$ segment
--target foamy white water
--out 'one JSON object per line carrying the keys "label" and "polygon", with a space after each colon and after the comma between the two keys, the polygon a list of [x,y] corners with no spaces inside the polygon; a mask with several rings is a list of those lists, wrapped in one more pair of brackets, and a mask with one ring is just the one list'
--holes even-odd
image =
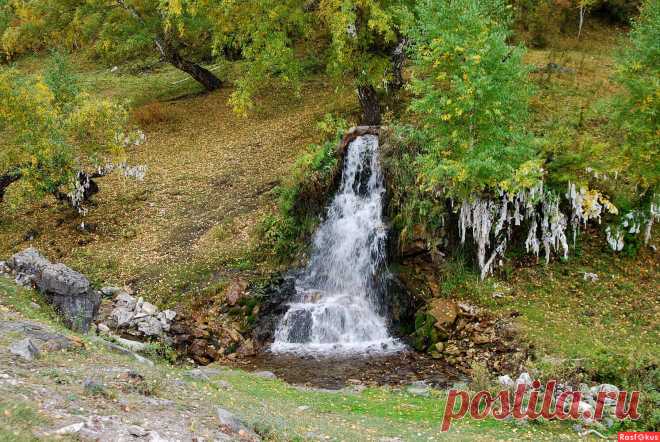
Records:
{"label": "foamy white water", "polygon": [[404,346],[388,334],[386,320],[377,312],[385,269],[385,242],[387,233],[382,218],[382,201],[384,193],[383,178],[378,157],[378,137],[371,135],[357,137],[348,147],[343,169],[341,186],[331,202],[326,219],[315,233],[310,263],[296,282],[296,296],[277,328],[271,350],[277,352],[320,353],[327,354],[373,352],[391,352],[401,350]]}

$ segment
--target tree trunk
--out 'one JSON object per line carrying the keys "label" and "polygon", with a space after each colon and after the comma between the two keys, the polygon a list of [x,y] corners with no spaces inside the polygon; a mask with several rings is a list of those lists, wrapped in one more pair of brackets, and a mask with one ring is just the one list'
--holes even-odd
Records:
{"label": "tree trunk", "polygon": [[58,200],[66,203],[80,213],[84,213],[85,209],[83,208],[82,204],[86,202],[100,190],[93,178],[103,176],[99,174],[88,174],[80,170],[76,175],[76,189],[71,193],[64,193],[58,190],[53,192],[53,196]]}
{"label": "tree trunk", "polygon": [[188,60],[184,59],[172,45],[163,38],[156,38],[155,41],[157,46],[163,57],[167,61],[177,68],[185,72],[202,85],[208,91],[212,91],[218,89],[222,86],[222,81],[218,78],[210,71]]}
{"label": "tree trunk", "polygon": [[381,118],[380,109],[378,96],[374,88],[370,85],[366,86],[359,86],[357,89],[358,98],[361,106],[363,115],[362,120],[362,125],[377,126],[381,124]]}
{"label": "tree trunk", "polygon": [[4,195],[8,186],[17,181],[21,178],[22,174],[17,170],[13,170],[15,171],[10,171],[0,176],[0,202],[3,202]]}
{"label": "tree trunk", "polygon": [[[163,58],[177,68],[189,74],[194,79],[204,86],[207,91],[211,91],[220,88],[223,82],[215,76],[212,72],[190,61],[183,58],[172,44],[167,39],[165,35],[155,35],[154,41]],[[146,22],[137,10],[123,0],[117,0],[118,4],[129,13],[146,28]]]}
{"label": "tree trunk", "polygon": [[388,84],[388,89],[393,90],[398,90],[402,88],[404,84],[403,73],[403,67],[406,57],[406,48],[408,44],[408,39],[404,37],[399,42],[393,51],[391,56],[392,68],[392,80]]}

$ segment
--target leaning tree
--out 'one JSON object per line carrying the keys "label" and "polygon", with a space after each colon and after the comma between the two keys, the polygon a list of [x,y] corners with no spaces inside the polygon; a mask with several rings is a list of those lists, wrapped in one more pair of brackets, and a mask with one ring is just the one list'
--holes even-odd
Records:
{"label": "leaning tree", "polygon": [[[50,48],[64,48],[72,50],[85,50],[108,61],[117,62],[142,58],[151,51],[155,51],[162,59],[189,75],[209,91],[221,87],[222,81],[209,70],[192,60],[192,56],[211,59],[211,42],[210,27],[205,11],[195,10],[195,14],[187,14],[182,10],[178,18],[178,26],[173,26],[163,8],[164,3],[157,0],[11,0],[0,5],[0,42],[5,58],[11,59],[27,52]],[[168,5],[175,9],[175,1]]]}

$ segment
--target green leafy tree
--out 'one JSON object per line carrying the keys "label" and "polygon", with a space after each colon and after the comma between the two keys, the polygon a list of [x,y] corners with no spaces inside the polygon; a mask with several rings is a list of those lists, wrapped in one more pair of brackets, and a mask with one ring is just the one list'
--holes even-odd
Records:
{"label": "green leafy tree", "polygon": [[630,183],[649,199],[655,193],[659,193],[660,171],[660,1],[647,0],[644,4],[639,17],[634,23],[630,36],[630,41],[621,54],[618,61],[616,79],[626,91],[619,97],[618,114],[615,119],[611,139],[618,141],[624,150],[619,157],[623,159],[622,169],[629,178]]}
{"label": "green leafy tree", "polygon": [[122,160],[126,143],[132,140],[126,133],[128,115],[124,108],[107,99],[93,98],[79,89],[63,58],[56,55],[43,77],[34,78],[19,75],[15,70],[7,69],[0,71],[0,132],[2,136],[0,143],[0,201],[8,186],[20,180],[24,197],[35,197],[50,194],[82,211],[82,203],[99,189],[91,179],[107,172],[106,164]]}
{"label": "green leafy tree", "polygon": [[507,11],[504,2],[499,0],[486,0],[477,2],[470,0],[425,0],[418,3],[417,22],[411,31],[413,75],[409,88],[414,95],[410,108],[416,119],[416,126],[423,141],[423,152],[418,157],[420,185],[428,191],[462,199],[484,192],[503,190],[512,194],[522,188],[532,187],[541,177],[541,162],[538,157],[535,141],[525,127],[528,117],[528,102],[532,92],[528,78],[528,71],[522,62],[523,48],[508,45],[508,17],[501,11]]}
{"label": "green leafy tree", "polygon": [[324,67],[339,86],[353,88],[357,93],[363,113],[363,122],[367,124],[379,124],[381,119],[379,96],[401,87],[403,82],[401,72],[405,42],[403,31],[411,18],[408,0],[244,0],[188,0],[183,11],[207,10],[214,21],[216,48],[231,46],[240,51],[246,61],[231,102],[240,113],[252,107],[252,98],[259,89],[269,86],[273,79],[297,86],[309,62]]}

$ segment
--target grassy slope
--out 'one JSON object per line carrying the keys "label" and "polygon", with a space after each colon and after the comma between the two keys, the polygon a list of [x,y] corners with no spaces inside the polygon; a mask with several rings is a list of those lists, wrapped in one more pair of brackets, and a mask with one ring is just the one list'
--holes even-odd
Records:
{"label": "grassy slope", "polygon": [[[50,200],[20,205],[10,210],[4,205],[0,214],[0,256],[7,256],[32,244],[53,259],[60,260],[85,273],[98,283],[130,283],[140,288],[143,295],[162,304],[176,302],[182,293],[196,290],[210,281],[219,279],[237,269],[252,268],[246,256],[251,244],[254,226],[266,211],[270,210],[275,199],[272,189],[286,177],[296,157],[314,140],[316,121],[325,113],[343,105],[330,88],[319,79],[304,85],[301,98],[294,98],[287,90],[270,90],[259,98],[260,109],[246,119],[236,116],[227,104],[229,89],[197,97],[197,87],[190,82],[172,87],[171,81],[182,76],[167,68],[147,76],[91,71],[81,74],[83,81],[94,91],[142,102],[150,100],[144,91],[152,91],[152,97],[184,96],[174,101],[152,102],[136,109],[135,114],[145,130],[149,142],[129,153],[129,163],[148,165],[148,175],[143,183],[111,175],[98,181],[102,190],[95,198],[96,205],[83,221],[94,228],[92,233],[79,232],[77,218]],[[38,71],[32,58],[20,66],[26,71]],[[25,233],[33,230],[39,232],[34,241],[24,241]]]}

